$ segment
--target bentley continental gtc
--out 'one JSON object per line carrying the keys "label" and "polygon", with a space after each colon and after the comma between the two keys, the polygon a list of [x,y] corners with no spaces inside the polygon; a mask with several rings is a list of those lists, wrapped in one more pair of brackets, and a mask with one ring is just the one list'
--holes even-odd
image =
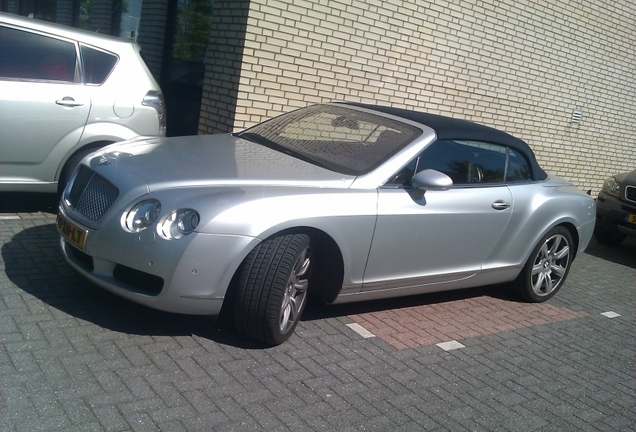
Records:
{"label": "bentley continental gtc", "polygon": [[157,309],[179,313],[218,316],[222,310],[231,317],[238,332],[272,345],[281,344],[293,334],[310,294],[329,304],[393,297],[504,283],[527,301],[542,302],[552,297],[564,284],[574,258],[587,247],[595,227],[595,200],[563,179],[545,174],[527,143],[499,130],[463,120],[397,108],[353,103],[328,103],[297,109],[233,134],[135,140],[114,144],[84,158],[63,192],[57,222],[63,253],[70,265],[92,282],[124,298]]}

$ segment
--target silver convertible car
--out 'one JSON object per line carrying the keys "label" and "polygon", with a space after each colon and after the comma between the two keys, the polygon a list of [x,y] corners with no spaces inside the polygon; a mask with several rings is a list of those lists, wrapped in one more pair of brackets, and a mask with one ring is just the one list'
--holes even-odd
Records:
{"label": "silver convertible car", "polygon": [[327,103],[295,110],[234,134],[136,140],[112,145],[86,157],[75,171],[62,197],[57,222],[63,253],[70,264],[90,281],[118,295],[153,308],[180,313],[218,316],[222,310],[231,315],[238,332],[275,346],[291,337],[310,294],[329,304],[409,295],[506,282],[528,301],[541,302],[551,298],[563,285],[574,257],[587,247],[595,226],[595,201],[567,181],[545,174],[526,143],[503,132],[463,120],[395,108],[349,103]]}

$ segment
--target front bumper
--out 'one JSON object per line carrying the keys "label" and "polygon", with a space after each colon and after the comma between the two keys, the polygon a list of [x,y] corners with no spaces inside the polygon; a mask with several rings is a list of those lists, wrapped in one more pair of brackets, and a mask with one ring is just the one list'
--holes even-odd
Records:
{"label": "front bumper", "polygon": [[195,233],[178,240],[164,240],[147,232],[133,234],[125,232],[116,224],[110,224],[97,230],[87,228],[86,243],[83,251],[77,248],[62,236],[60,241],[63,255],[72,267],[93,283],[121,297],[152,308],[170,312],[200,315],[218,315],[233,275],[246,255],[258,241],[251,237]]}
{"label": "front bumper", "polygon": [[606,193],[601,191],[598,196],[596,205],[597,213],[597,224],[603,228],[612,232],[618,232],[627,235],[636,237],[636,223],[630,222],[636,220],[636,205],[626,202]]}

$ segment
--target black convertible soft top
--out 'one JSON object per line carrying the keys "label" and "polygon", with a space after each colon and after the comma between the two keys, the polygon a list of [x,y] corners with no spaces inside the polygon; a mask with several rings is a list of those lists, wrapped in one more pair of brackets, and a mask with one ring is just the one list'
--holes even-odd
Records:
{"label": "black convertible soft top", "polygon": [[505,132],[483,125],[460,119],[422,112],[385,106],[350,102],[344,102],[343,104],[359,107],[384,113],[416,122],[429,127],[435,131],[438,139],[443,140],[473,140],[493,143],[507,146],[520,152],[526,156],[530,164],[534,180],[543,180],[547,178],[545,171],[539,166],[534,153],[527,143]]}

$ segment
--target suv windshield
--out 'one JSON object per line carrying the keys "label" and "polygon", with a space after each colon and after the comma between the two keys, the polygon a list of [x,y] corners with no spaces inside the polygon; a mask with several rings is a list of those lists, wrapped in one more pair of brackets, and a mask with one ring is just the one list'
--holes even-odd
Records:
{"label": "suv windshield", "polygon": [[237,134],[240,137],[250,140],[334,171],[349,175],[361,175],[370,172],[422,133],[418,128],[383,117],[340,106],[326,105],[315,105],[288,113],[257,125]]}

